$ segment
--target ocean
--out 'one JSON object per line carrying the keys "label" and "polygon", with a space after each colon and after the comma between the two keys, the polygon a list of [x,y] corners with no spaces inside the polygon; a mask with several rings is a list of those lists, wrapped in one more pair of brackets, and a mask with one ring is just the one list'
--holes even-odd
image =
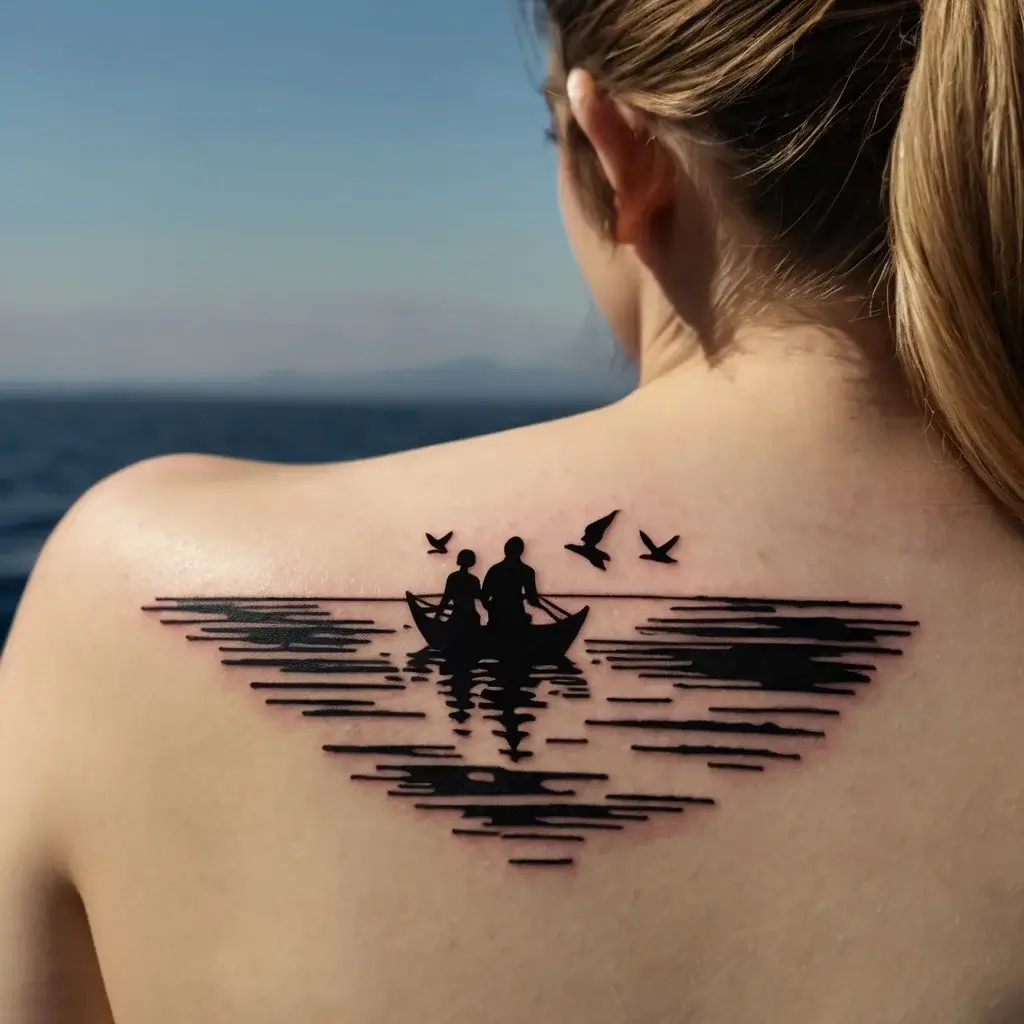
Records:
{"label": "ocean", "polygon": [[348,460],[379,455],[503,430],[572,414],[586,407],[578,403],[439,403],[218,399],[213,398],[18,396],[0,398],[0,641],[2,645],[31,567],[44,541],[69,506],[93,484],[117,470],[147,457],[178,452],[202,453],[290,463]]}

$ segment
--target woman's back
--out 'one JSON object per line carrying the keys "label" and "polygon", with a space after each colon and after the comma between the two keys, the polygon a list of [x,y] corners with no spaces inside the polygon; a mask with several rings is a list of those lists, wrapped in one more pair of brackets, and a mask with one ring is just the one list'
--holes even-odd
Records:
{"label": "woman's back", "polygon": [[1024,216],[1021,5],[1000,0],[737,2],[541,0],[551,48],[548,95],[566,232],[599,307],[640,368],[643,388],[616,406],[555,424],[353,465],[289,468],[186,458],[143,465],[105,483],[75,508],[41,557],[4,654],[0,696],[0,1018],[22,1024],[102,1017],[100,971],[118,1024],[309,1022],[759,1022],[1007,1024],[1020,1018],[1024,764],[1019,756],[1024,428]]}
{"label": "woman's back", "polygon": [[[4,705],[5,770],[9,770],[29,715],[49,724],[31,743],[60,753],[60,849],[85,904],[114,1015],[119,1022],[442,1021],[1013,1021],[1018,1013],[1021,803],[1020,544],[913,422],[887,427],[887,447],[873,446],[879,415],[851,415],[841,371],[813,389],[792,385],[800,367],[788,364],[790,388],[758,406],[759,431],[724,431],[743,416],[746,377],[692,387],[681,374],[600,413],[504,435],[351,466],[289,469],[189,460],[144,466],[110,482],[79,507],[42,561],[4,665],[13,678],[31,661],[34,677]],[[518,664],[463,634],[431,657],[404,594],[439,595],[460,547],[475,550],[480,576],[517,534],[551,615],[528,605],[535,626],[590,607],[577,638]],[[567,544],[609,555],[603,571]],[[655,454],[664,430],[687,442]],[[605,518],[603,536],[584,542],[583,528]]]}

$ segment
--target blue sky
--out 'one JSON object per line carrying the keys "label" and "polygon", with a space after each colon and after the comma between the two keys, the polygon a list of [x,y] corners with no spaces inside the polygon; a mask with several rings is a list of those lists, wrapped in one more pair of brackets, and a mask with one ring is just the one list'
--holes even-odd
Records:
{"label": "blue sky", "polygon": [[0,226],[5,244],[0,249],[0,378],[249,375],[283,370],[313,374],[412,364],[468,353],[528,362],[579,343],[590,305],[562,235],[555,197],[554,153],[543,141],[546,113],[536,92],[544,57],[508,0],[4,0],[0,8]]}

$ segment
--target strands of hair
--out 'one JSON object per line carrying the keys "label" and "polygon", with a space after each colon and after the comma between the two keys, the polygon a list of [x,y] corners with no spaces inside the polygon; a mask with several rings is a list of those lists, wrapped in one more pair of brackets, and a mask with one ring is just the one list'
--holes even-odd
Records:
{"label": "strands of hair", "polygon": [[[554,76],[547,95],[564,95],[562,78],[574,67],[589,71],[600,90],[633,110],[669,158],[701,170],[692,183],[710,192],[724,223],[715,343],[755,311],[803,312],[837,297],[889,322],[907,387],[992,496],[1019,521],[1024,515],[1024,277],[1024,110],[1020,82],[1024,59],[1024,0],[663,0],[535,0],[527,3],[552,51]],[[585,134],[570,116],[559,140],[582,207],[610,241],[616,237],[615,198]]]}

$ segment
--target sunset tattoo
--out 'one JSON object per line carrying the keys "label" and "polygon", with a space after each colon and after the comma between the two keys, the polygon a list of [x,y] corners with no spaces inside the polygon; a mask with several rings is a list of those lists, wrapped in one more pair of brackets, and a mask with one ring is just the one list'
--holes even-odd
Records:
{"label": "sunset tattoo", "polygon": [[[621,593],[542,594],[521,537],[507,540],[503,556],[479,576],[475,551],[447,549],[456,533],[448,529],[439,537],[427,532],[425,554],[448,573],[439,594],[386,597],[162,597],[143,610],[159,615],[161,623],[184,628],[189,642],[215,644],[224,666],[244,669],[268,706],[299,711],[305,717],[334,720],[343,733],[356,729],[358,742],[327,743],[322,750],[352,765],[351,779],[360,785],[380,784],[387,795],[454,821],[450,832],[468,842],[499,844],[512,866],[565,868],[594,832],[614,832],[716,806],[717,796],[670,786],[658,791],[625,792],[598,762],[597,738],[616,737],[638,758],[660,758],[670,775],[684,765],[698,765],[703,786],[713,789],[716,775],[754,776],[799,763],[868,683],[881,660],[898,658],[918,623],[905,617],[901,604],[783,598]],[[613,546],[608,539],[621,514],[616,510],[587,525],[563,550],[604,575],[623,560],[642,559],[673,573],[679,537],[655,538],[637,527],[632,552],[622,536]],[[628,607],[634,625],[614,631],[594,624]],[[604,666],[609,683],[595,696],[583,666]],[[542,770],[529,766],[539,751],[546,765],[569,760],[574,770]],[[545,722],[545,710],[561,706],[556,731]]]}

